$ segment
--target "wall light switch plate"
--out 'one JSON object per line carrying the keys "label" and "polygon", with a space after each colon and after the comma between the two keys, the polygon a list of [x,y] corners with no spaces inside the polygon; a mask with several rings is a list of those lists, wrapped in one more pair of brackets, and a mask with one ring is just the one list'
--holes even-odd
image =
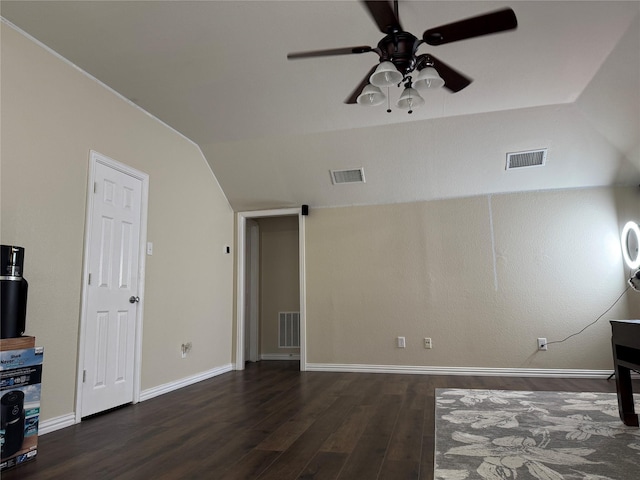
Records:
{"label": "wall light switch plate", "polygon": [[146,252],[149,256],[153,255],[153,243],[151,242],[147,242]]}

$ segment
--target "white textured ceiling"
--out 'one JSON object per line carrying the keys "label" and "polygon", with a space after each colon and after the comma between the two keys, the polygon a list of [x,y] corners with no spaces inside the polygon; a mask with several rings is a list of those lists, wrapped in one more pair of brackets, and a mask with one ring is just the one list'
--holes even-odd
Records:
{"label": "white textured ceiling", "polygon": [[[400,18],[404,28],[419,37],[425,29],[509,6],[515,11],[520,26],[514,31],[435,47],[421,46],[419,53],[430,53],[475,80],[469,87],[454,95],[445,90],[428,93],[425,106],[410,115],[397,109],[388,115],[383,107],[370,109],[342,103],[377,60],[375,53],[293,61],[285,59],[288,52],[361,45],[375,46],[382,35],[357,1],[262,1],[79,1],[61,2],[1,1],[0,8],[3,17],[200,145],[235,210],[283,207],[305,203],[320,206],[400,202],[525,190],[633,183],[640,182],[640,2],[590,1],[523,2],[399,1]],[[508,173],[504,171],[505,152],[548,147],[547,166]],[[328,170],[364,166],[367,184],[332,186]]]}

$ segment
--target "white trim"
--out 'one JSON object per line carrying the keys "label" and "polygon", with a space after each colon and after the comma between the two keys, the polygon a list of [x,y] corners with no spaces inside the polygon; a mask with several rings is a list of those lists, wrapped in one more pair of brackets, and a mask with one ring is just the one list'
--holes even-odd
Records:
{"label": "white trim", "polygon": [[175,381],[147,389],[141,392],[140,401],[145,401],[150,399],[188,386],[220,375],[229,372],[233,370],[233,364],[228,364]]}
{"label": "white trim", "polygon": [[261,354],[260,357],[261,360],[269,361],[276,360],[274,361],[287,360],[297,360],[301,359],[299,354],[286,354],[282,353],[284,354]]}
{"label": "white trim", "polygon": [[342,372],[367,373],[419,374],[424,375],[443,375],[476,376],[532,377],[565,378],[608,378],[613,371],[608,370],[564,369],[503,368],[460,367],[424,366],[390,365],[342,364],[307,363],[307,371]]}
{"label": "white trim", "polygon": [[56,417],[40,422],[38,428],[38,435],[44,435],[55,431],[64,428],[72,426],[76,423],[76,417],[75,413],[71,413]]}
{"label": "white trim", "polygon": [[307,370],[306,313],[306,251],[305,247],[306,241],[306,219],[307,217],[300,214],[299,217],[299,255],[300,293],[300,303],[299,307],[300,311],[300,370],[305,371]]}
{"label": "white trim", "polygon": [[140,299],[136,311],[136,331],[134,361],[133,396],[133,403],[140,401],[141,368],[142,362],[142,332],[144,309],[145,278],[149,185],[149,175],[92,150],[89,156],[89,167],[85,224],[85,234],[83,262],[81,309],[79,331],[78,365],[76,389],[75,420],[78,424],[81,420],[82,391],[85,345],[84,333],[86,322],[86,312],[88,296],[89,258],[89,249],[91,238],[91,217],[93,209],[93,187],[95,180],[96,163],[100,163],[106,166],[131,176],[141,181],[141,198],[140,231],[138,258],[138,295]]}
{"label": "white trim", "polygon": [[[247,219],[248,230],[247,237],[249,244],[244,254],[248,252],[251,260],[251,265],[249,265],[250,285],[247,289],[250,297],[248,303],[250,305],[249,322],[249,331],[248,335],[249,341],[249,361],[255,362],[259,360],[260,350],[259,343],[260,335],[259,312],[260,284],[259,274],[260,272],[260,228],[258,223],[252,219]],[[245,334],[245,342],[247,337]]]}
{"label": "white trim", "polygon": [[245,268],[246,220],[250,218],[277,217],[298,215],[299,245],[300,262],[299,266],[300,278],[300,371],[306,371],[306,285],[305,262],[305,217],[301,213],[301,208],[286,208],[281,209],[239,212],[237,214],[236,263],[237,280],[236,289],[236,347],[235,370],[244,370],[244,343],[245,295]]}

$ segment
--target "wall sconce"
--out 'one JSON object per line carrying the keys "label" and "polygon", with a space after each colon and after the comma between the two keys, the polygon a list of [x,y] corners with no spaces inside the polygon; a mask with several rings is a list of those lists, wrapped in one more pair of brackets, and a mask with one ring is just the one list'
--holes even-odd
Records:
{"label": "wall sconce", "polygon": [[639,250],[640,240],[640,228],[636,222],[630,221],[625,224],[622,230],[621,237],[621,244],[623,257],[627,265],[631,269],[638,269],[640,266],[640,254]]}

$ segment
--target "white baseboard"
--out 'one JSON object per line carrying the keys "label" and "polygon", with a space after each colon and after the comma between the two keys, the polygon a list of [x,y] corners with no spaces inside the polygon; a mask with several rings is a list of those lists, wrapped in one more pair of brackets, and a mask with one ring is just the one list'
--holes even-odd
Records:
{"label": "white baseboard", "polygon": [[260,357],[261,360],[300,360],[300,355],[298,354],[261,354]]}
{"label": "white baseboard", "polygon": [[[385,365],[306,363],[307,371],[379,373],[438,375],[498,376],[513,377],[511,376],[532,377],[567,378],[608,378],[613,370],[556,369],[506,368],[451,367],[423,366]],[[228,364],[223,366],[169,383],[141,391],[140,402],[222,374],[233,370],[233,364]],[[75,424],[75,413],[70,413],[40,422],[38,432],[40,436]],[[300,359],[299,355],[263,354],[261,360],[285,360]],[[636,379],[640,378],[637,374],[632,373],[632,377]]]}
{"label": "white baseboard", "polygon": [[529,377],[587,378],[608,378],[613,370],[554,369],[511,368],[452,367],[426,366],[386,365],[351,364],[340,364],[306,363],[306,371],[347,372],[413,374],[434,375],[501,376],[510,377],[514,376]]}
{"label": "white baseboard", "polygon": [[43,435],[64,428],[71,426],[75,424],[75,413],[69,413],[64,415],[56,417],[40,422],[38,428],[38,435]]}
{"label": "white baseboard", "polygon": [[[172,382],[142,391],[140,397],[140,401],[148,400],[155,397],[184,387],[222,374],[232,370],[232,364],[228,364],[223,366]],[[64,428],[74,425],[76,422],[75,412],[63,415],[39,422],[38,435],[43,435]]]}
{"label": "white baseboard", "polygon": [[179,380],[154,387],[142,391],[140,395],[140,401],[145,401],[160,395],[168,393],[179,389],[228,372],[233,370],[233,364],[228,364],[223,366],[188,377],[183,378]]}

